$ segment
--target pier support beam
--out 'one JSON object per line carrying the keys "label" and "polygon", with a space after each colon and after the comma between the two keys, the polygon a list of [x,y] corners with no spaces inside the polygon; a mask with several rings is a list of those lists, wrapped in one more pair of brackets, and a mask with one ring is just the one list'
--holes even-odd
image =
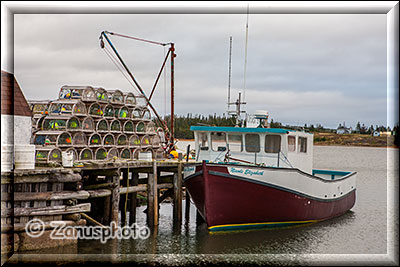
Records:
{"label": "pier support beam", "polygon": [[147,211],[147,224],[150,226],[157,226],[158,224],[158,199],[157,178],[157,165],[156,161],[153,161],[153,172],[148,174],[148,185],[147,194],[148,192],[147,200],[148,204]]}

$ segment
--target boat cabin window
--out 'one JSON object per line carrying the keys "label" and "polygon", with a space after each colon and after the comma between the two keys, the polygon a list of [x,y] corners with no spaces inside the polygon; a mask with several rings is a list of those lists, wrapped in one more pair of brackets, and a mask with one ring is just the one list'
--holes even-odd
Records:
{"label": "boat cabin window", "polygon": [[296,137],[294,136],[288,136],[288,151],[290,152],[294,152],[296,148]]}
{"label": "boat cabin window", "polygon": [[279,135],[266,135],[265,138],[265,152],[268,153],[278,153],[280,152],[281,140],[281,136]]}
{"label": "boat cabin window", "polygon": [[229,150],[233,152],[242,152],[243,150],[243,144],[242,135],[240,134],[228,134],[228,138]]}
{"label": "boat cabin window", "polygon": [[307,151],[307,138],[303,137],[299,137],[298,140],[298,151],[304,153],[308,152]]}
{"label": "boat cabin window", "polygon": [[208,141],[207,134],[203,132],[199,133],[198,134],[200,150],[208,150]]}
{"label": "boat cabin window", "polygon": [[246,152],[260,152],[260,138],[258,134],[246,134],[245,136],[245,140]]}
{"label": "boat cabin window", "polygon": [[226,133],[222,132],[212,132],[211,135],[211,146],[213,151],[225,151],[226,149],[227,144],[226,141]]}

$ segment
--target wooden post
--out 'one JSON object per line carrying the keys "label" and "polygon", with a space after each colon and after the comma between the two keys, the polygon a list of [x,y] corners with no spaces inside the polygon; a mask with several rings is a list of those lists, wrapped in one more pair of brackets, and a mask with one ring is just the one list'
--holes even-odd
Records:
{"label": "wooden post", "polygon": [[[185,188],[185,222],[188,223],[189,223],[190,215],[190,196],[188,191],[186,187]],[[190,143],[187,147],[186,158],[186,162],[189,162],[190,150]]]}
{"label": "wooden post", "polygon": [[190,216],[190,196],[188,191],[186,187],[185,189],[185,221],[188,222],[189,222]]}
{"label": "wooden post", "polygon": [[174,180],[173,184],[174,188],[173,211],[173,220],[180,225],[182,220],[182,164],[181,162],[182,156],[181,152],[179,155],[179,162],[177,172],[174,176]]}
{"label": "wooden post", "polygon": [[[129,225],[131,225],[136,222],[136,214],[137,198],[137,194],[136,192],[131,194],[130,212],[129,219]],[[139,176],[137,172],[132,172],[132,177],[131,181],[132,185],[130,186],[137,186],[138,184],[138,182]]]}
{"label": "wooden post", "polygon": [[[111,200],[112,196],[111,195],[109,196],[104,197],[104,210],[103,219],[102,221],[104,225],[109,225],[111,221]],[[106,177],[108,183],[110,183],[112,181],[112,177],[108,176]]]}
{"label": "wooden post", "polygon": [[120,196],[119,192],[120,188],[120,171],[118,168],[118,170],[112,177],[112,181],[115,185],[116,186],[112,189],[111,200],[111,221],[115,222],[116,225],[118,225],[119,204]]}
{"label": "wooden post", "polygon": [[[127,211],[127,209],[125,209],[125,203],[127,200],[128,196],[127,194],[123,194],[121,197],[121,204],[120,202],[121,210],[121,225],[124,226],[126,225]],[[129,173],[126,169],[124,172],[123,170],[123,179],[122,184],[125,188],[127,185],[129,176],[128,178]]]}
{"label": "wooden post", "polygon": [[158,224],[158,200],[157,179],[157,165],[156,161],[153,161],[153,172],[148,174],[148,179],[147,200],[148,204],[147,211],[147,222],[149,226],[157,226]]}

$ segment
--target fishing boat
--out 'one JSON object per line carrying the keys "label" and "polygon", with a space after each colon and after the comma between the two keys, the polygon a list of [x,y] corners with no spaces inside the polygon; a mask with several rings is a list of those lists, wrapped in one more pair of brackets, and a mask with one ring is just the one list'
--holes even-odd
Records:
{"label": "fishing boat", "polygon": [[[236,127],[198,126],[191,126],[195,139],[196,163],[184,168],[184,184],[190,195],[199,213],[207,224],[209,231],[241,230],[252,228],[269,228],[295,226],[318,222],[342,215],[354,206],[356,199],[356,172],[313,169],[313,134],[300,129],[296,130],[279,128],[270,128],[268,121],[269,115],[267,111],[258,110],[252,115],[248,115],[240,106],[246,103],[244,97],[242,102],[240,91],[238,99],[234,102],[230,102],[230,89],[232,38],[231,36],[229,57],[228,114],[233,116],[236,120]],[[246,27],[245,75],[246,75],[247,47],[248,11]],[[240,119],[243,113],[247,114],[245,120]],[[236,109],[230,110],[231,105],[235,105]],[[244,91],[246,86],[244,81]]]}
{"label": "fishing boat", "polygon": [[283,227],[314,223],[342,215],[354,206],[356,198],[356,172],[312,169],[313,153],[313,134],[302,131],[278,128],[191,126],[195,139],[195,148],[197,152],[197,163],[184,168],[184,183],[199,213],[207,224],[209,231],[242,230],[252,228],[264,228]]}

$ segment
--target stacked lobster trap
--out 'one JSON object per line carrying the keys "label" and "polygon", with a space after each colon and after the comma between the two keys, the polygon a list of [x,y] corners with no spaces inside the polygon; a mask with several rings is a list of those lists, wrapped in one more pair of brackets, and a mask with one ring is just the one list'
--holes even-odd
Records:
{"label": "stacked lobster trap", "polygon": [[118,158],[129,160],[141,159],[141,156],[146,155],[145,158],[159,159],[164,157],[163,143],[165,142],[165,136],[162,128],[157,128],[155,124],[151,119],[151,112],[147,109],[145,98],[131,93],[123,93],[119,90],[106,90],[100,87],[82,86],[63,86],[60,90],[58,99],[54,101],[30,101],[31,109],[33,113],[32,124],[32,142],[36,147],[36,163],[62,162],[62,152],[72,152],[74,161],[105,160]]}

